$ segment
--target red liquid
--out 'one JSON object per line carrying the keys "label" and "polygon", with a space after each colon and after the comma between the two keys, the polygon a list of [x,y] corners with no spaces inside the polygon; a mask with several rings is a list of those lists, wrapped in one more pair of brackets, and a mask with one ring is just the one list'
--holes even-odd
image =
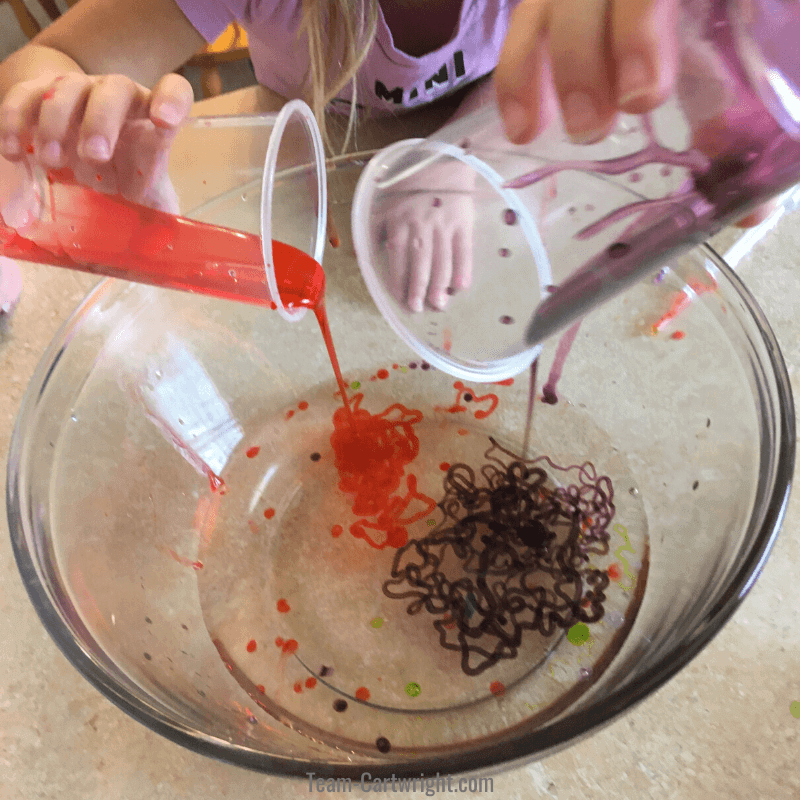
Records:
{"label": "red liquid", "polygon": [[[100,193],[76,182],[68,171],[49,175],[51,220],[38,222],[26,229],[24,237],[0,222],[0,253],[8,257],[78,270],[148,284],[267,306],[273,303],[266,281],[260,236],[203,223],[144,207],[121,198]],[[321,266],[305,253],[289,245],[273,240],[273,253],[277,281],[283,305],[315,308],[324,294],[325,276]]]}

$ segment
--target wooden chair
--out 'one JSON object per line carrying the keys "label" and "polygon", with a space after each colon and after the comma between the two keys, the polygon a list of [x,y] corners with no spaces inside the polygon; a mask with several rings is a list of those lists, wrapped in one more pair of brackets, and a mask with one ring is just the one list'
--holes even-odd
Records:
{"label": "wooden chair", "polygon": [[[22,0],[0,0],[0,2],[8,2],[12,9],[24,34],[30,39],[37,35],[41,30],[41,26]],[[52,0],[37,0],[53,22],[60,16],[60,12],[58,8]]]}
{"label": "wooden chair", "polygon": [[200,68],[200,82],[204,98],[215,97],[222,94],[222,82],[219,70],[220,65],[237,61],[248,59],[249,55],[247,35],[243,28],[237,23],[232,23],[214,43],[208,45],[188,61],[185,65]]}
{"label": "wooden chair", "polygon": [[[219,70],[220,65],[250,58],[246,32],[238,23],[232,23],[214,43],[207,45],[183,66],[199,67],[201,87],[204,99],[222,94],[222,82]],[[24,34],[31,40],[41,31],[41,26],[22,0],[0,0],[9,3]],[[61,14],[54,0],[37,0],[52,21],[56,20]],[[78,0],[65,0],[70,7]]]}

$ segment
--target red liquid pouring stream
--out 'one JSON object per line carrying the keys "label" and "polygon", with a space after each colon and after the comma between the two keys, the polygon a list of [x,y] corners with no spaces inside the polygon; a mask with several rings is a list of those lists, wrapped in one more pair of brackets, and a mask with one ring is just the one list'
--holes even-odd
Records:
{"label": "red liquid pouring stream", "polygon": [[[0,253],[8,257],[127,280],[276,308],[267,286],[260,236],[200,222],[142,206],[124,199],[95,191],[77,182],[68,170],[48,173],[50,219],[37,222],[20,233],[0,223]],[[272,245],[276,277],[282,302],[288,307],[304,307],[313,310],[318,320],[347,413],[349,405],[345,386],[332,340],[324,302],[325,271],[311,256],[287,244],[273,240]]]}

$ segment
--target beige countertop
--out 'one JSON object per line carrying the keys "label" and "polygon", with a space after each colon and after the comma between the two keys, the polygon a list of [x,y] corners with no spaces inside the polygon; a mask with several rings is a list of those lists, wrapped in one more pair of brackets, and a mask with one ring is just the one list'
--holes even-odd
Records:
{"label": "beige countertop", "polygon": [[[534,798],[632,800],[800,799],[800,720],[790,715],[790,702],[800,699],[800,541],[800,498],[794,493],[779,540],[758,582],[728,625],[688,667],[636,709],[591,738],[540,763],[495,776],[492,795],[505,798]],[[309,784],[267,777],[207,759],[159,737],[118,710],[73,669],[44,630],[24,590],[12,554],[3,499],[0,530],[0,800],[99,800],[111,797],[132,800],[215,799],[257,800],[309,796]],[[44,266],[23,265],[24,293],[14,316],[0,326],[0,453],[5,464],[13,424],[26,387],[46,346],[97,278]],[[737,269],[766,313],[777,335],[797,394],[797,369],[800,364],[800,320],[795,307],[800,294],[800,213],[785,215]],[[202,106],[204,113],[253,110],[256,94],[253,89]],[[736,240],[738,233],[726,231],[713,242],[722,253]],[[352,796],[367,796],[355,787]],[[461,794],[472,800],[483,795]]]}

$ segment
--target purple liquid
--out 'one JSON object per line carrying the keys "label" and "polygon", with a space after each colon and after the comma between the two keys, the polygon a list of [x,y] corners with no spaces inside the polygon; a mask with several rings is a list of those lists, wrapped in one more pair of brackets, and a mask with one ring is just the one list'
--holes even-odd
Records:
{"label": "purple liquid", "polygon": [[[713,133],[695,131],[696,138],[704,138],[703,152],[696,147],[680,153],[658,144],[648,115],[641,118],[648,145],[637,153],[604,161],[571,161],[546,166],[507,183],[508,188],[523,188],[567,169],[602,175],[621,175],[649,164],[686,168],[691,176],[674,194],[660,199],[639,201],[620,208],[579,232],[575,238],[583,242],[623,219],[634,218],[619,240],[587,261],[538,307],[525,335],[528,344],[535,345],[631,285],[668,259],[695,246],[770,198],[800,181],[800,141],[789,136],[773,117],[750,84],[738,56],[724,0],[715,0],[705,22],[704,41],[711,45],[725,67],[725,85],[735,98],[713,121]],[[800,4],[774,0],[757,0],[749,34],[770,53],[770,64],[796,80],[784,82],[794,88],[800,81]],[[682,98],[689,106],[693,97]],[[769,94],[761,84],[762,97]]]}

